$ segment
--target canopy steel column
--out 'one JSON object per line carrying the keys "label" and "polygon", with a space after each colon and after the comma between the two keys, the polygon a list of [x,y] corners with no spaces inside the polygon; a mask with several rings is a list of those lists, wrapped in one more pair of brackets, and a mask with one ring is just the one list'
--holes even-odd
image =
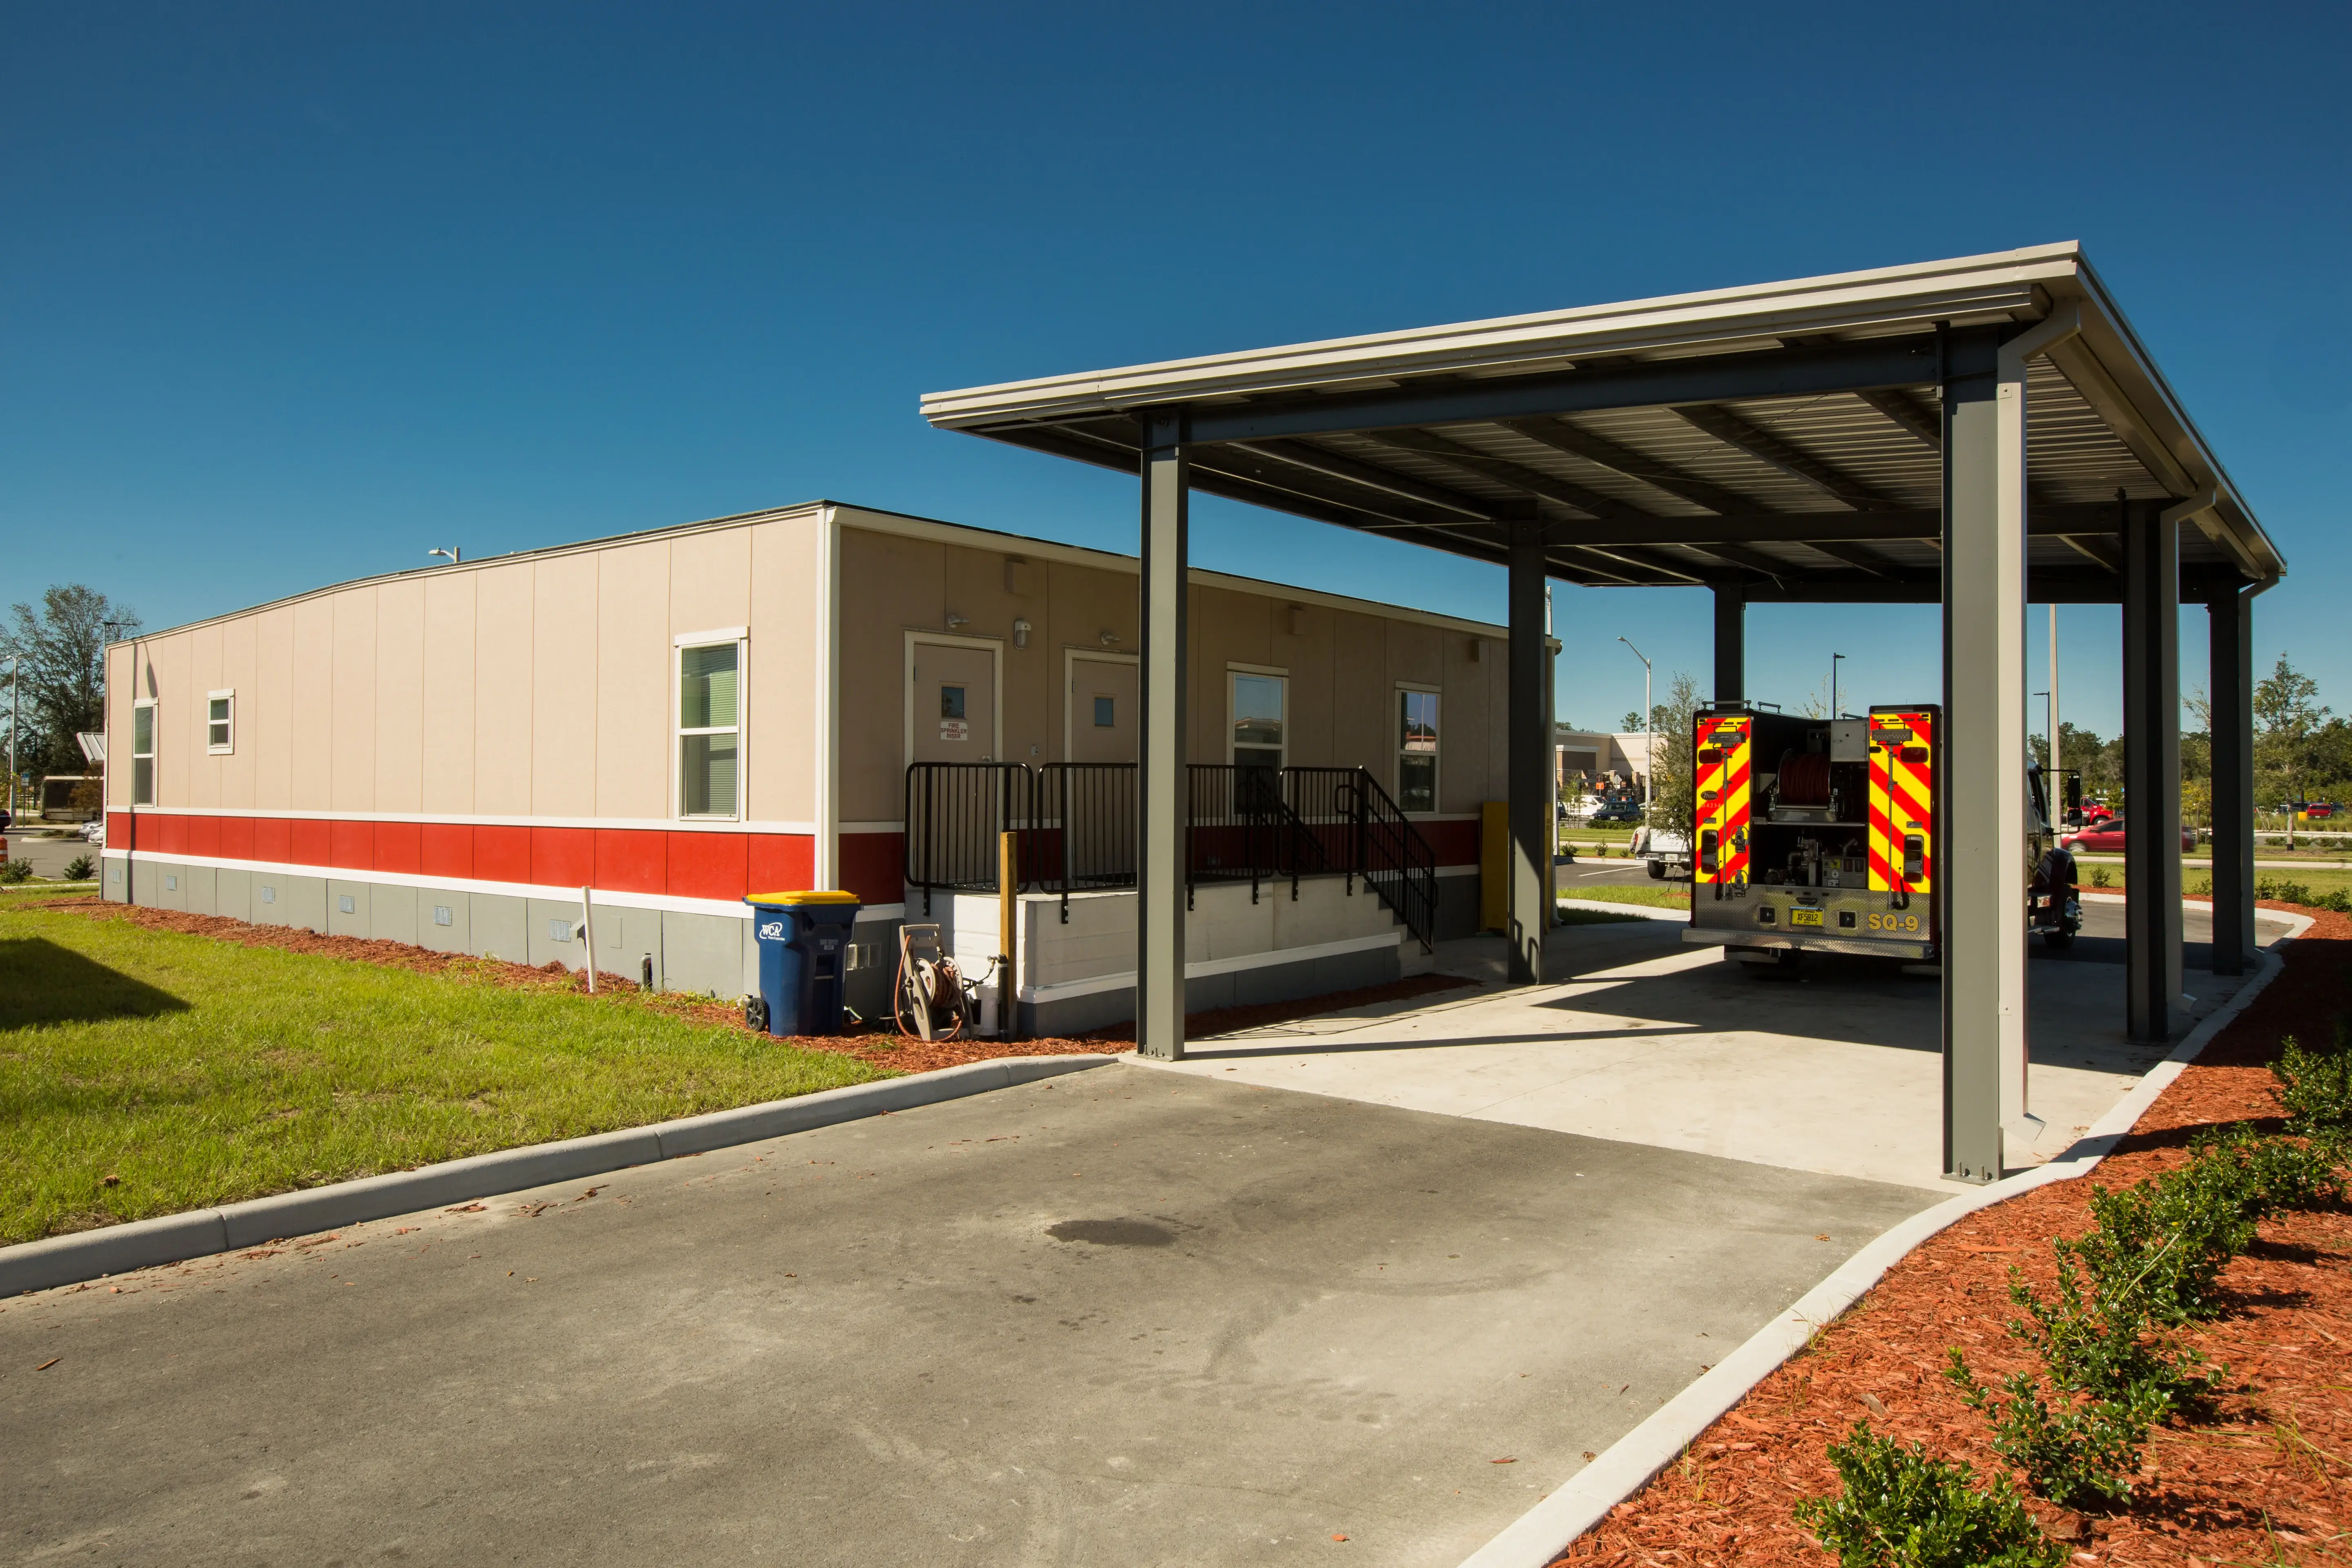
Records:
{"label": "canopy steel column", "polygon": [[2208,599],[2210,662],[2209,671],[2211,791],[2212,971],[2217,974],[2241,975],[2252,966],[2256,953],[2252,724],[2252,593],[2240,588]]}
{"label": "canopy steel column", "polygon": [[2079,330],[2071,312],[2032,327],[2002,345],[1992,374],[1944,374],[1944,716],[1940,751],[1941,860],[1933,869],[1941,903],[1945,1173],[1948,1179],[1988,1184],[2004,1174],[2006,1138],[2030,1142],[2038,1126],[2026,1110],[2027,1021],[2025,962],[2026,580],[2026,362],[2053,342]]}
{"label": "canopy steel column", "polygon": [[2156,502],[2131,502],[2126,519],[2123,634],[2127,1032],[2134,1040],[2158,1041],[2170,1037],[2181,982],[2178,630],[2178,522]]}
{"label": "canopy steel column", "polygon": [[1543,941],[1555,918],[1552,869],[1555,832],[1549,721],[1546,551],[1538,524],[1523,523],[1514,526],[1509,551],[1507,596],[1508,629],[1507,789],[1510,842],[1508,900],[1509,982],[1538,984],[1543,978]]}
{"label": "canopy steel column", "polygon": [[1714,683],[1712,696],[1717,704],[1741,701],[1745,695],[1744,621],[1747,595],[1744,583],[1717,583],[1713,585],[1714,627]]}
{"label": "canopy steel column", "polygon": [[1140,713],[1139,759],[1137,1038],[1139,1054],[1174,1061],[1184,1056],[1186,920],[1188,587],[1189,471],[1186,419],[1180,412],[1153,410],[1143,415],[1140,612]]}

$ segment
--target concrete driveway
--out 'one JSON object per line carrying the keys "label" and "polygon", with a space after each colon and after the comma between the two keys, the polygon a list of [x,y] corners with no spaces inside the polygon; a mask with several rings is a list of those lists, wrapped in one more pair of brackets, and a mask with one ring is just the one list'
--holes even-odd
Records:
{"label": "concrete driveway", "polygon": [[[1759,970],[1681,941],[1681,921],[1643,920],[1555,929],[1546,942],[1547,968],[1560,983],[1505,990],[1500,938],[1442,944],[1438,968],[1482,982],[1481,989],[1349,1010],[1200,1041],[1187,1061],[1160,1069],[1709,1154],[1760,1164],[1952,1192],[1941,1178],[1941,1061],[1938,983],[1882,960],[1809,954],[1796,974]],[[2168,1051],[2125,1037],[2123,905],[2086,902],[2084,935],[2064,954],[2031,944],[2029,1106],[2046,1124],[2035,1143],[2009,1150],[2017,1168],[2054,1158]],[[2242,983],[2191,966],[2183,976],[2192,1020],[2227,1002]],[[2186,917],[2190,964],[2207,963],[2210,916],[2200,909]],[[2267,944],[2291,928],[2285,919],[2263,913],[2257,934]]]}
{"label": "concrete driveway", "polygon": [[1943,1194],[1123,1064],[1018,1089],[451,1212],[360,1226],[328,1239],[0,1303],[0,1471],[10,1477],[0,1560],[14,1563],[707,1563],[1013,1564],[1369,1563],[1448,1568],[1877,1234]]}

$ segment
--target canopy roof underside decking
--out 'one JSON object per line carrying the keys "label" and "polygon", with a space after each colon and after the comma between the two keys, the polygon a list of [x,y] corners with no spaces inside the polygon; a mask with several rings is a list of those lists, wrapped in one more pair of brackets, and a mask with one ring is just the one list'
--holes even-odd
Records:
{"label": "canopy roof underside decking", "polygon": [[1588,585],[1743,583],[1751,600],[1932,600],[1941,596],[1942,383],[1990,368],[1999,340],[2060,310],[2079,311],[2083,331],[2031,363],[2027,401],[2030,593],[2037,599],[2116,601],[2122,594],[2124,501],[2189,502],[2180,540],[2184,598],[2277,578],[2285,567],[2075,247],[2064,245],[1871,272],[1209,357],[926,396],[931,422],[1134,473],[1141,458],[1143,411],[1182,410],[1194,489],[1498,563],[1516,527],[1541,523],[1551,574]]}

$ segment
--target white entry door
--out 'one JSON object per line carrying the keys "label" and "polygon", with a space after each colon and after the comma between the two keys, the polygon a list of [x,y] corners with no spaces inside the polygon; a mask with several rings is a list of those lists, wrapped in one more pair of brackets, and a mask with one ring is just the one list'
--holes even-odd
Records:
{"label": "white entry door", "polygon": [[992,647],[971,647],[917,641],[909,643],[909,762],[994,762],[997,749],[996,651]]}

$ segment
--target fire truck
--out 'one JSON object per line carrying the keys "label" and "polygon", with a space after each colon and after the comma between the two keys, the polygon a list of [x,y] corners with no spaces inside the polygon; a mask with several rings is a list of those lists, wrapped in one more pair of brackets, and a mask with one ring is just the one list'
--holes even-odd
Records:
{"label": "fire truck", "polygon": [[[1760,705],[1706,708],[1695,717],[1693,902],[1685,942],[1749,950],[1791,966],[1809,950],[1888,957],[1918,963],[1940,963],[1940,916],[1936,880],[1944,852],[1937,798],[1941,760],[1937,705],[1873,706],[1865,718],[1818,719],[1780,713]],[[2053,949],[2070,946],[2081,921],[2073,857],[2054,844],[2047,797],[2038,768],[2027,777],[2028,926]]]}

